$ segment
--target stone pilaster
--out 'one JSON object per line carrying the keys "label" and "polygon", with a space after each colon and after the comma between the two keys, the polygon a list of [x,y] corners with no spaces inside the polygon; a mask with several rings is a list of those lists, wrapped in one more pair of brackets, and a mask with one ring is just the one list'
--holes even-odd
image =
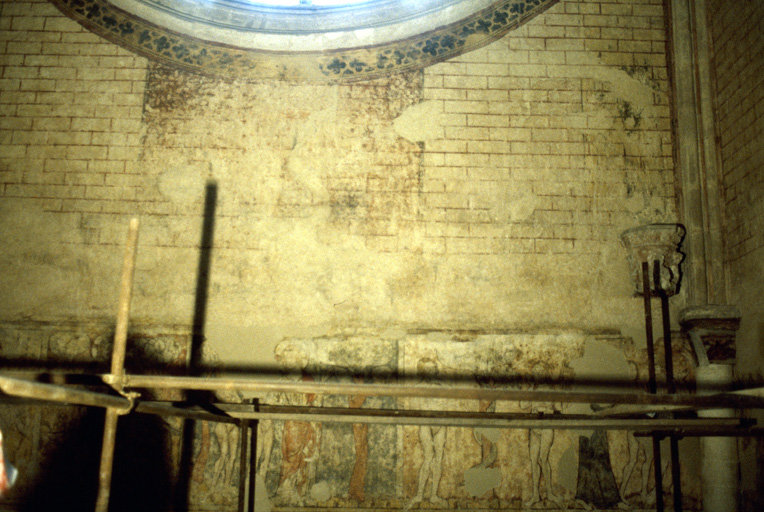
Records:
{"label": "stone pilaster", "polygon": [[709,60],[709,40],[706,19],[706,0],[670,0],[670,7],[672,74],[673,96],[674,100],[676,167],[681,187],[681,205],[682,219],[687,231],[687,240],[683,247],[688,259],[684,269],[689,304],[721,303],[727,300],[722,258],[721,217],[718,159],[716,142]]}

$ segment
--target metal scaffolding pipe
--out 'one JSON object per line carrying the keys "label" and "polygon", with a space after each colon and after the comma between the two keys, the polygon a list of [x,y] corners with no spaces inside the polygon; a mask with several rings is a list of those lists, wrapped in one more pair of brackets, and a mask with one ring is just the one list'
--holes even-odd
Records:
{"label": "metal scaffolding pipe", "polygon": [[214,391],[236,391],[260,393],[310,393],[324,395],[350,395],[363,394],[368,396],[409,397],[537,402],[662,405],[687,406],[695,408],[714,407],[743,408],[764,408],[764,397],[739,393],[722,393],[714,395],[700,396],[689,394],[675,394],[617,393],[586,391],[529,390],[465,387],[431,386],[396,384],[369,384],[314,382],[290,382],[272,381],[255,378],[244,378],[144,375],[126,374],[124,378],[125,388],[176,389]]}
{"label": "metal scaffolding pipe", "polygon": [[747,426],[746,420],[735,418],[676,419],[670,418],[602,418],[585,415],[578,415],[510,413],[487,413],[483,412],[337,408],[296,406],[260,405],[256,411],[247,404],[213,404],[221,413],[216,415],[205,411],[196,405],[189,406],[164,402],[145,402],[136,407],[136,412],[185,417],[230,423],[236,423],[243,420],[294,420],[316,422],[383,424],[388,425],[427,425],[461,427],[479,427],[537,429],[566,429],[599,428],[616,430],[719,429],[743,428]]}
{"label": "metal scaffolding pipe", "polygon": [[[647,412],[725,407],[730,408],[764,408],[764,388],[760,388],[708,395],[681,394],[661,395],[572,391],[514,390],[504,390],[492,388],[458,388],[374,384],[353,384],[280,382],[238,378],[234,379],[203,377],[185,377],[142,375],[125,375],[125,382],[132,388],[218,390],[231,389],[264,393],[304,393],[349,395],[362,393],[369,396],[419,397],[461,399],[482,399],[512,401],[613,404],[620,404],[594,412],[594,416],[605,417],[642,414]],[[58,385],[39,383],[14,377],[0,376],[0,390],[8,395],[60,403],[100,407],[111,407],[125,411],[130,409],[131,403],[127,398],[78,389],[71,385]],[[205,420],[219,417],[204,410],[199,410],[188,417]],[[142,402],[136,399],[138,412],[153,412],[146,409],[155,406],[150,402]]]}

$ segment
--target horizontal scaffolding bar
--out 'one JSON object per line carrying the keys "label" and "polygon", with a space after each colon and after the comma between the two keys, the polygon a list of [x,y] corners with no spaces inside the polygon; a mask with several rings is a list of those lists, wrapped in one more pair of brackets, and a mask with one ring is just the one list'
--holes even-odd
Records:
{"label": "horizontal scaffolding bar", "polygon": [[[234,391],[258,393],[309,393],[323,395],[359,395],[372,396],[494,400],[507,401],[610,404],[632,404],[689,406],[693,408],[764,408],[764,397],[745,395],[741,393],[723,393],[712,395],[676,394],[671,395],[630,392],[615,393],[594,391],[522,390],[490,388],[437,386],[394,384],[375,384],[296,382],[269,381],[255,378],[235,378],[204,376],[195,377],[127,374],[124,378],[125,388],[176,389],[214,391]],[[101,376],[108,382],[110,376]]]}
{"label": "horizontal scaffolding bar", "polygon": [[[619,404],[611,407],[600,409],[594,413],[595,416],[606,417],[612,417],[639,414],[643,414],[665,412],[680,412],[698,409],[700,408],[687,405],[656,405],[634,404]],[[764,398],[764,387],[759,387],[742,390],[734,391],[729,391],[720,396],[727,397],[737,395]],[[703,408],[714,408],[710,406]]]}
{"label": "horizontal scaffolding bar", "polygon": [[[171,402],[137,401],[135,412],[236,424],[243,420],[294,420],[316,422],[361,423],[396,425],[434,425],[458,427],[482,427],[536,429],[573,429],[594,428],[641,431],[638,435],[657,433],[661,435],[678,434],[682,436],[762,436],[762,431],[750,418],[610,418],[597,415],[568,415],[557,413],[493,413],[462,411],[442,411],[391,409],[368,409],[274,405],[262,405],[254,412],[249,404],[214,403],[203,406]],[[597,403],[620,402],[624,395],[612,393],[501,390],[480,388],[456,388],[363,384],[359,385],[326,383],[283,383],[233,379],[235,384],[243,382],[257,391],[338,394],[357,394],[360,390],[364,395],[424,397],[429,392],[439,398],[483,398],[487,394],[492,399],[556,402],[593,400]],[[128,412],[133,404],[127,398],[78,389],[74,387],[33,382],[0,375],[0,391],[9,396],[69,404],[112,408]],[[699,398],[707,405],[720,405],[722,399],[741,397],[739,393],[710,396],[652,395],[628,395],[634,398],[643,396],[652,399],[683,398],[692,402]],[[212,378],[192,378],[192,384],[203,382],[213,387],[199,389],[218,389],[218,385],[230,385],[231,379]],[[172,379],[171,384],[188,383],[189,378],[161,377],[161,380]],[[145,385],[147,375],[128,382],[133,386],[137,382]]]}
{"label": "horizontal scaffolding bar", "polygon": [[764,437],[764,428],[760,427],[738,428],[693,428],[686,429],[666,430],[665,429],[650,431],[640,431],[634,432],[634,437],[651,437],[655,436],[662,437],[675,436],[680,438],[683,437]]}
{"label": "horizontal scaffolding bar", "polygon": [[134,409],[137,413],[151,414],[163,416],[174,416],[189,419],[234,424],[240,423],[240,420],[224,414],[211,412],[200,406],[182,406],[167,402],[156,402],[148,401],[146,402],[139,402]]}
{"label": "horizontal scaffolding bar", "polygon": [[3,393],[13,396],[78,405],[113,408],[122,411],[128,411],[132,405],[131,401],[123,397],[79,389],[74,387],[34,382],[0,375],[0,389]]}
{"label": "horizontal scaffolding bar", "polygon": [[684,419],[662,418],[630,418],[608,419],[582,415],[508,413],[482,413],[478,412],[381,409],[331,408],[296,406],[260,405],[257,411],[253,411],[250,404],[211,404],[210,409],[220,411],[216,414],[200,406],[163,402],[141,402],[136,408],[136,412],[173,416],[228,423],[237,423],[241,420],[287,420],[313,422],[358,423],[396,425],[509,428],[522,429],[586,429],[595,428],[615,430],[629,430],[720,429],[745,428],[746,421],[736,418],[690,418]]}

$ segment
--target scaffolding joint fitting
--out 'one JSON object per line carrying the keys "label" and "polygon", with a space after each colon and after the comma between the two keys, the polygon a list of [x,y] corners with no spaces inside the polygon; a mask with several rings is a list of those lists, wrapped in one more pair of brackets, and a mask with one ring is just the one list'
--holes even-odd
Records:
{"label": "scaffolding joint fitting", "polygon": [[124,396],[126,396],[123,390],[126,386],[127,382],[127,378],[123,375],[111,373],[102,375],[102,381],[113,389],[118,393]]}
{"label": "scaffolding joint fitting", "polygon": [[140,398],[140,393],[132,391],[119,391],[119,394],[125,398],[129,401],[129,407],[117,411],[117,415],[126,415],[134,411],[137,404],[137,399]]}

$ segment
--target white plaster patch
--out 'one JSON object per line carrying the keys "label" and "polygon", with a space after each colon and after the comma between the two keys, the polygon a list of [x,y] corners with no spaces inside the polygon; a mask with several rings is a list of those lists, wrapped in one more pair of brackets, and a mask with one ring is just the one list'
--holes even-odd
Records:
{"label": "white plaster patch", "polygon": [[327,481],[321,481],[312,486],[310,493],[311,498],[318,502],[324,502],[328,501],[331,497],[331,490]]}
{"label": "white plaster patch", "polygon": [[404,110],[399,117],[394,120],[393,125],[395,132],[402,137],[413,142],[421,142],[443,138],[444,134],[440,118],[443,113],[442,101],[431,101],[425,101],[411,106]]}
{"label": "white plaster patch", "polygon": [[255,512],[270,512],[272,509],[272,505],[269,498],[265,482],[263,476],[257,473],[256,477],[255,500]]}
{"label": "white plaster patch", "polygon": [[325,187],[321,180],[323,173],[315,164],[316,160],[309,155],[297,148],[288,155],[284,168],[287,172],[287,176],[310,193],[312,200],[324,200],[328,195]]}
{"label": "white plaster patch", "polygon": [[[607,379],[622,379],[631,377],[631,367],[622,351],[602,341],[595,339],[588,339],[585,344],[584,353],[582,357],[571,362],[570,366],[576,373],[576,378],[581,379],[600,379],[604,381]],[[602,389],[609,389],[607,383],[603,382]]]}
{"label": "white plaster patch", "polygon": [[584,56],[584,62],[570,70],[570,77],[577,76],[603,81],[609,84],[611,93],[615,96],[629,101],[639,108],[650,108],[653,104],[653,91],[650,87],[639,80],[629,75],[625,70],[616,68],[602,63],[595,53],[591,52]]}
{"label": "white plaster patch", "polygon": [[464,472],[465,486],[469,494],[474,497],[482,497],[489,491],[499,486],[501,482],[501,468],[484,468],[476,467],[468,469]]}
{"label": "white plaster patch", "polygon": [[571,443],[565,450],[560,457],[557,467],[558,484],[574,495],[576,490],[577,482],[578,454],[578,447],[577,443]]}
{"label": "white plaster patch", "polygon": [[[591,391],[613,391],[608,381],[621,381],[635,377],[632,367],[627,360],[624,352],[602,341],[594,339],[586,340],[583,356],[572,361],[569,366],[575,371],[576,380],[590,381],[591,385],[586,388]],[[567,412],[574,414],[588,414],[592,412],[588,404],[571,404]]]}
{"label": "white plaster patch", "polygon": [[513,191],[508,194],[508,199],[507,203],[503,205],[508,216],[508,220],[514,221],[516,222],[526,220],[533,214],[539,202],[538,198],[533,194],[527,191]]}

